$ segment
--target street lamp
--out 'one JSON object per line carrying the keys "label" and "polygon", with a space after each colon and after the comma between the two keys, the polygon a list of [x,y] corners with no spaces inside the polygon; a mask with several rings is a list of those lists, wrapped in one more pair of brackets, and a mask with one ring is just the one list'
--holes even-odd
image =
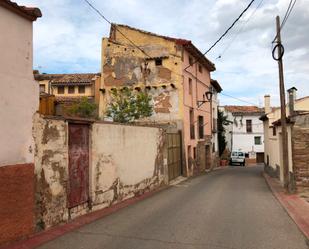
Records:
{"label": "street lamp", "polygon": [[[204,103],[209,102],[212,100],[213,92],[211,91],[207,91],[207,93],[206,91],[204,95],[203,93],[203,100],[199,101],[197,101],[197,104],[198,108],[204,104]],[[205,99],[206,96],[206,101]]]}

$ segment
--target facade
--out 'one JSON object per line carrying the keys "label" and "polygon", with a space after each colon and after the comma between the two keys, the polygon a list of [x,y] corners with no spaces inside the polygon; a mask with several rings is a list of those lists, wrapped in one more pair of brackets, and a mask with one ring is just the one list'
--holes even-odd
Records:
{"label": "facade", "polygon": [[69,105],[79,100],[83,97],[85,97],[99,105],[99,90],[101,73],[75,74],[40,74],[36,71],[34,71],[34,75],[36,80],[39,85],[40,91],[40,95],[43,96],[47,94],[55,96],[56,108],[56,114],[63,114],[63,106]]}
{"label": "facade", "polygon": [[0,80],[1,84],[0,99],[0,115],[1,119],[0,128],[0,177],[1,181],[0,188],[0,244],[19,237],[25,236],[31,232],[33,228],[33,219],[32,215],[33,203],[33,185],[34,153],[35,149],[32,135],[33,117],[39,106],[39,101],[37,97],[39,90],[32,73],[33,61],[33,22],[38,18],[42,16],[41,11],[37,8],[29,8],[24,6],[20,6],[15,3],[8,0],[0,1],[0,31],[1,35],[0,44]]}
{"label": "facade", "polygon": [[[219,153],[218,134],[218,129],[217,125],[218,117],[218,111],[219,103],[218,94],[223,90],[217,80],[211,79],[212,92],[213,92],[212,100],[211,104],[212,104],[211,110],[212,108],[212,158],[215,159],[219,159]],[[217,161],[213,163],[216,165],[217,165],[219,161]]]}
{"label": "facade", "polygon": [[[309,97],[307,97],[296,99],[296,88],[292,88],[288,90],[288,103],[286,107],[287,119],[288,146],[289,170],[291,179],[295,182],[298,187],[309,187],[309,167],[308,163],[309,159],[308,154],[308,149],[309,145],[308,138],[309,129],[308,127]],[[263,122],[264,130],[265,160],[266,170],[271,174],[278,177],[283,183],[283,174],[281,129],[281,124],[280,120],[281,116],[281,112],[279,107],[271,107],[270,102],[270,96],[265,94],[265,114],[260,118]]]}
{"label": "facade", "polygon": [[[112,24],[109,38],[103,38],[102,45],[102,73],[99,115],[104,118],[105,111],[110,99],[110,89],[121,89],[126,87],[136,91],[147,91],[152,98],[155,113],[146,121],[161,124],[167,123],[171,124],[178,130],[182,130],[183,149],[182,158],[185,166],[181,170],[183,175],[190,175],[205,170],[205,167],[210,167],[212,146],[211,141],[211,126],[212,122],[211,101],[198,106],[197,101],[205,100],[205,93],[211,89],[210,78],[210,73],[215,70],[215,66],[188,40],[178,39],[155,34],[123,25]],[[207,158],[209,162],[206,166]]]}
{"label": "facade", "polygon": [[221,109],[231,122],[231,124],[227,126],[225,135],[227,143],[227,147],[230,152],[235,151],[241,151],[245,153],[247,162],[252,163],[256,162],[261,163],[264,161],[264,152],[263,129],[263,122],[259,118],[264,112],[264,110],[255,106],[222,106]]}

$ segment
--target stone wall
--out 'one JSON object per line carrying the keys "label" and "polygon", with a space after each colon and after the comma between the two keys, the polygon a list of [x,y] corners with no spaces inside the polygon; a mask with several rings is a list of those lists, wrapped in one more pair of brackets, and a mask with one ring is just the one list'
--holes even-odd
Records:
{"label": "stone wall", "polygon": [[292,135],[293,169],[295,179],[298,190],[305,188],[309,188],[309,114],[304,115],[299,115],[295,117],[295,123],[293,127]]}

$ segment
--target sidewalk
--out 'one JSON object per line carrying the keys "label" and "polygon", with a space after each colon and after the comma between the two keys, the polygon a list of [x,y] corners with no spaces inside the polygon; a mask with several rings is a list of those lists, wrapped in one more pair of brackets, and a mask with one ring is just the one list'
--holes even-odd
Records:
{"label": "sidewalk", "polygon": [[306,236],[307,240],[307,244],[309,245],[309,203],[307,202],[296,194],[286,194],[285,191],[277,179],[272,178],[265,173],[263,173],[265,179],[267,183],[272,191],[274,195],[278,200],[286,211],[296,224],[302,233]]}

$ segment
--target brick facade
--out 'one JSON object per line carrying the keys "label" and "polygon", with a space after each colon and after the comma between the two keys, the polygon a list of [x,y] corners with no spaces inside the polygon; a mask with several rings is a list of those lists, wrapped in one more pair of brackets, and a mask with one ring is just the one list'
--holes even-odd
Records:
{"label": "brick facade", "polygon": [[0,245],[10,241],[25,237],[33,232],[34,224],[34,164],[20,164],[18,165],[13,165],[0,167]]}
{"label": "brick facade", "polygon": [[297,188],[299,190],[303,188],[309,188],[309,127],[308,123],[309,119],[309,115],[303,115],[305,116],[300,116],[296,118],[295,125],[293,126],[292,139],[292,143],[293,165],[293,169]]}

